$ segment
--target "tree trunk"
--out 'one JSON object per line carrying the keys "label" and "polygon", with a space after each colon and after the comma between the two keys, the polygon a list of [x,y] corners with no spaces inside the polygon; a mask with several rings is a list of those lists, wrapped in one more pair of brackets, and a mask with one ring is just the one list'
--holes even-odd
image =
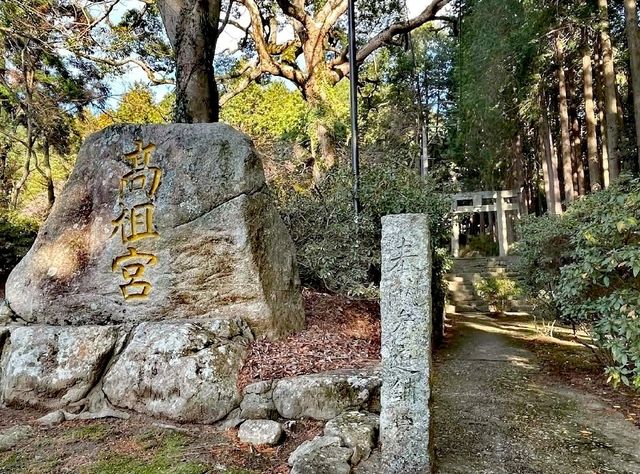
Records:
{"label": "tree trunk", "polygon": [[603,185],[605,189],[609,187],[610,183],[609,165],[607,141],[607,130],[605,116],[604,112],[600,110],[599,117],[600,125],[602,156],[602,171]]}
{"label": "tree trunk", "polygon": [[52,208],[55,201],[55,191],[50,162],[50,147],[49,140],[45,139],[43,154],[43,175],[45,179],[47,188],[48,210]]}
{"label": "tree trunk", "polygon": [[589,174],[590,188],[592,192],[600,190],[602,186],[600,176],[600,168],[598,156],[598,148],[596,126],[596,120],[593,87],[593,72],[591,54],[588,46],[584,48],[583,59],[583,76],[585,109],[585,115],[587,139],[587,154],[589,169]]}
{"label": "tree trunk", "polygon": [[548,212],[552,214],[558,215],[562,214],[562,210],[560,192],[560,188],[557,171],[558,169],[557,157],[549,124],[545,102],[541,100],[541,129],[540,131],[543,144],[545,159],[543,165],[546,169],[550,184],[549,187],[549,194],[551,195],[550,206]]}
{"label": "tree trunk", "polygon": [[[316,142],[312,147],[312,151],[314,159],[313,168],[313,180],[314,184],[319,183],[324,177],[329,170],[337,164],[337,151],[336,138],[332,130],[332,120],[331,115],[327,113],[327,104],[329,99],[324,91],[324,87],[330,87],[314,76],[305,84],[304,91],[305,98],[312,108],[315,122],[315,136]],[[318,77],[322,74],[316,74]]]}
{"label": "tree trunk", "polygon": [[220,18],[221,0],[158,0],[158,7],[169,39],[174,51],[176,66],[176,121],[184,123],[199,123],[216,122],[219,118],[219,97],[214,73],[213,64],[218,34],[218,26]]}
{"label": "tree trunk", "polygon": [[605,99],[607,148],[609,175],[610,180],[617,178],[619,171],[619,161],[618,138],[619,134],[618,125],[618,109],[616,93],[616,82],[614,65],[612,44],[609,32],[608,5],[607,0],[598,0],[600,20],[600,28],[601,42],[603,57],[603,64],[605,83]]}
{"label": "tree trunk", "polygon": [[318,141],[318,149],[319,153],[314,160],[313,169],[313,182],[317,184],[323,179],[329,169],[330,170],[336,163],[336,146],[334,137],[324,124],[319,121],[316,125],[316,137]]}
{"label": "tree trunk", "polygon": [[23,59],[23,74],[25,79],[26,99],[26,108],[25,112],[26,120],[26,157],[22,168],[23,172],[21,177],[14,187],[11,202],[12,209],[17,209],[20,192],[26,184],[31,171],[31,161],[33,154],[33,149],[35,144],[33,120],[32,115],[33,109],[33,105],[32,95],[35,73],[28,68]]}
{"label": "tree trunk", "polygon": [[566,82],[564,67],[564,58],[562,41],[559,36],[556,40],[556,55],[558,66],[559,94],[558,98],[559,102],[559,119],[561,131],[562,161],[562,167],[564,182],[564,187],[565,201],[569,204],[574,198],[573,174],[569,117]]}
{"label": "tree trunk", "polygon": [[554,191],[549,172],[546,149],[543,135],[544,135],[543,127],[541,126],[538,133],[539,149],[540,164],[543,173],[544,187],[546,200],[547,212],[554,213],[555,209],[555,198]]}
{"label": "tree trunk", "polygon": [[636,138],[637,155],[639,169],[640,167],[640,38],[639,33],[636,0],[624,0],[625,12],[625,24],[628,41],[630,57],[633,98]]}
{"label": "tree trunk", "polygon": [[574,191],[577,191],[577,195],[581,196],[586,194],[584,166],[582,148],[582,127],[576,109],[572,115],[572,141],[574,176]]}
{"label": "tree trunk", "polygon": [[9,180],[7,174],[7,166],[9,151],[11,150],[11,146],[9,143],[5,143],[0,146],[0,208],[5,208],[9,203],[8,199],[10,188],[11,187],[7,186]]}

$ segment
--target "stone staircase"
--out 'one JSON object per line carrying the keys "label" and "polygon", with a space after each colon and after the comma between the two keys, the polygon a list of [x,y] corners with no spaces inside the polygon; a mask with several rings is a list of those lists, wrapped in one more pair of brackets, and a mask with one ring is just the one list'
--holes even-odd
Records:
{"label": "stone staircase", "polygon": [[[517,261],[517,257],[510,256],[508,257],[482,257],[460,258],[455,259],[451,270],[446,277],[449,290],[447,312],[461,313],[466,312],[489,312],[489,307],[481,298],[477,296],[474,287],[474,283],[491,276],[504,276],[518,282],[519,276],[515,268]],[[520,312],[528,312],[531,308],[524,300],[511,300],[509,311]]]}

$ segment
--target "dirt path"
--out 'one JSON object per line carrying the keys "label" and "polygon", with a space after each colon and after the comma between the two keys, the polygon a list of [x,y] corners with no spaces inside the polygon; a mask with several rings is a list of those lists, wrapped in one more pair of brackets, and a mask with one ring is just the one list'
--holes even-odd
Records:
{"label": "dirt path", "polygon": [[483,315],[468,315],[459,318],[456,324],[456,334],[450,346],[439,353],[434,388],[434,414],[437,473],[496,473],[523,474],[543,473],[564,474],[593,473],[640,473],[640,430],[620,414],[596,397],[545,379],[540,373],[534,354],[516,346],[510,338],[500,332],[500,324]]}

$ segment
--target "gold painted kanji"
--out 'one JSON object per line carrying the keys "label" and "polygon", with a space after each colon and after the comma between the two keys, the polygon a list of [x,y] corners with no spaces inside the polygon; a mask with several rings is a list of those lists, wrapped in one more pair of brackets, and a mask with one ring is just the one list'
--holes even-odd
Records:
{"label": "gold painted kanji", "polygon": [[114,227],[112,237],[116,234],[120,233],[122,244],[126,244],[148,238],[158,237],[159,233],[154,228],[153,219],[153,215],[155,208],[152,203],[146,203],[135,205],[129,209],[124,208],[118,217],[113,221]]}
{"label": "gold painted kanji", "polygon": [[162,169],[156,166],[151,166],[152,155],[156,148],[154,144],[143,145],[142,141],[135,141],[136,148],[133,152],[124,154],[123,158],[129,165],[132,170],[128,172],[120,179],[118,205],[120,209],[118,216],[112,221],[113,229],[111,237],[119,235],[122,244],[126,246],[128,252],[113,259],[112,266],[112,272],[121,271],[125,283],[120,285],[120,289],[125,301],[138,300],[143,300],[148,298],[153,288],[151,283],[143,278],[147,267],[157,265],[158,257],[151,253],[139,252],[132,244],[145,239],[153,239],[160,236],[154,225],[155,201],[156,195],[162,179]]}
{"label": "gold painted kanji", "polygon": [[128,247],[128,254],[117,257],[113,260],[112,267],[112,271],[121,270],[125,283],[120,285],[121,293],[126,301],[144,299],[148,298],[152,288],[152,284],[142,279],[146,269],[145,265],[155,266],[158,261],[157,257],[153,254],[138,252],[134,247]]}

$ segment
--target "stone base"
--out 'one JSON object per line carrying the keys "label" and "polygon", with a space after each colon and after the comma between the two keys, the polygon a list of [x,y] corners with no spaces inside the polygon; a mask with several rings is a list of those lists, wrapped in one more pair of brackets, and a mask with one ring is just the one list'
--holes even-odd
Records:
{"label": "stone base", "polygon": [[245,357],[248,344],[254,338],[245,322],[238,320],[209,320],[144,323],[132,328],[121,326],[88,326],[82,327],[48,326],[11,327],[0,330],[0,340],[3,344],[0,381],[0,395],[4,405],[18,407],[31,406],[41,408],[75,411],[100,409],[99,405],[109,405],[183,422],[211,423],[223,418],[239,405],[241,397],[237,389],[237,378]]}

